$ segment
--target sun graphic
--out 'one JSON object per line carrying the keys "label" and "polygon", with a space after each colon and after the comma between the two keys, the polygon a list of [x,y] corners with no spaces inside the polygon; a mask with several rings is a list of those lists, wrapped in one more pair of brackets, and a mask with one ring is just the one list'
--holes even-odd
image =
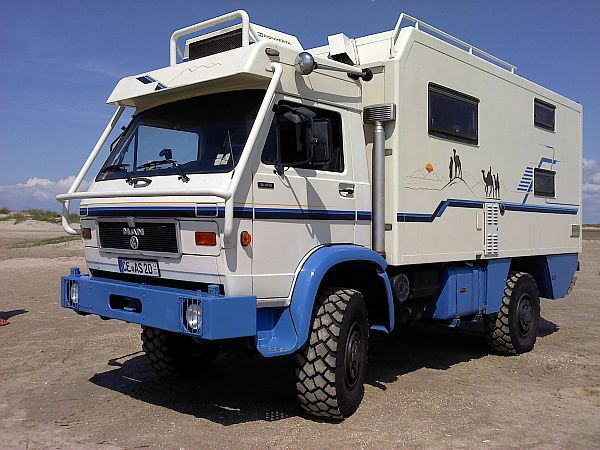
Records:
{"label": "sun graphic", "polygon": [[433,171],[433,165],[431,163],[427,163],[425,167],[425,168],[429,174],[430,173]]}

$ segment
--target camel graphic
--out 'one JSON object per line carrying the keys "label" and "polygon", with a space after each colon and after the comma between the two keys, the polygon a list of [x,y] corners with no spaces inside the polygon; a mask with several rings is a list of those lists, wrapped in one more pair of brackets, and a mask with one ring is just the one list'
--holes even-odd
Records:
{"label": "camel graphic", "polygon": [[498,173],[492,175],[492,170],[491,165],[486,175],[485,169],[481,169],[483,181],[485,185],[485,192],[486,198],[500,199],[500,182]]}
{"label": "camel graphic", "polygon": [[500,187],[499,174],[497,173],[494,178],[495,197],[499,199],[500,197]]}
{"label": "camel graphic", "polygon": [[[472,193],[473,197],[483,197],[479,190],[482,183],[484,187],[485,198],[499,200],[501,199],[501,188],[502,184],[498,172],[494,173],[491,165],[486,169],[481,170],[482,178],[479,178],[468,170],[469,166],[467,160],[467,166],[463,174],[461,159],[456,149],[452,149],[452,153],[449,157],[448,162],[448,180],[440,178],[436,173],[432,164],[427,164],[424,169],[415,170],[408,178],[412,179],[406,189],[417,190],[442,191],[454,187],[459,190],[459,186],[464,185]],[[427,181],[427,186],[423,185],[420,180]]]}
{"label": "camel graphic", "polygon": [[456,149],[453,149],[454,156],[453,156],[455,171],[454,176],[462,179],[463,174],[462,171],[462,167],[460,159],[456,152]]}
{"label": "camel graphic", "polygon": [[450,156],[449,173],[449,177],[450,181],[456,178],[462,179],[463,176],[461,163],[460,158],[457,154],[455,149],[453,149],[453,156]]}

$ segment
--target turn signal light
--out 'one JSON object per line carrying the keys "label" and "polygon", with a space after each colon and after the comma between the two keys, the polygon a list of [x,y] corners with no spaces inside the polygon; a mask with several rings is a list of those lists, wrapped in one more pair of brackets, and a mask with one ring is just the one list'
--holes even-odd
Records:
{"label": "turn signal light", "polygon": [[195,241],[196,245],[209,246],[215,246],[216,244],[216,233],[212,232],[195,232]]}
{"label": "turn signal light", "polygon": [[243,231],[240,235],[240,239],[241,245],[245,247],[246,246],[250,245],[252,241],[252,237],[250,233],[246,231]]}
{"label": "turn signal light", "polygon": [[81,235],[83,239],[88,240],[92,238],[91,228],[82,228],[81,231]]}

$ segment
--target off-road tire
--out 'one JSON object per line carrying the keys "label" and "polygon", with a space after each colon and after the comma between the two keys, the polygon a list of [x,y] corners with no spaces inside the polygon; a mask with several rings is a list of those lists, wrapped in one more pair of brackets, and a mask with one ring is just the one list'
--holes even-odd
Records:
{"label": "off-road tire", "polygon": [[142,326],[141,338],[142,342],[142,348],[151,365],[158,374],[163,377],[197,378],[206,372],[216,357],[216,347],[209,343],[199,343],[191,337],[151,327]]}
{"label": "off-road tire", "polygon": [[527,352],[533,349],[538,334],[540,318],[540,305],[538,289],[534,280],[529,274],[522,272],[510,272],[505,285],[501,306],[498,313],[484,316],[484,322],[488,344],[493,352],[504,355],[515,355]]}
{"label": "off-road tire", "polygon": [[367,362],[369,330],[366,305],[362,294],[355,290],[336,287],[322,290],[317,296],[312,324],[307,344],[296,355],[296,380],[297,396],[303,410],[312,415],[334,420],[341,420],[353,414],[361,403],[364,393],[364,383]]}

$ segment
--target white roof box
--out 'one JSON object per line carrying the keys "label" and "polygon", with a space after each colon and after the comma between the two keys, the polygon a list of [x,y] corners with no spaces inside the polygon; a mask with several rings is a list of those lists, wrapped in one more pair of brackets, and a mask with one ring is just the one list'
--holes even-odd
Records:
{"label": "white roof box", "polygon": [[354,42],[343,33],[328,36],[329,52],[331,59],[347,64],[354,65],[358,64],[358,59]]}
{"label": "white roof box", "polygon": [[[184,61],[197,59],[237,48],[242,47],[242,25],[238,24],[186,40],[183,58]],[[271,40],[280,44],[289,46],[300,51],[304,51],[297,37],[275,30],[254,24],[250,24],[250,44],[259,41]]]}

